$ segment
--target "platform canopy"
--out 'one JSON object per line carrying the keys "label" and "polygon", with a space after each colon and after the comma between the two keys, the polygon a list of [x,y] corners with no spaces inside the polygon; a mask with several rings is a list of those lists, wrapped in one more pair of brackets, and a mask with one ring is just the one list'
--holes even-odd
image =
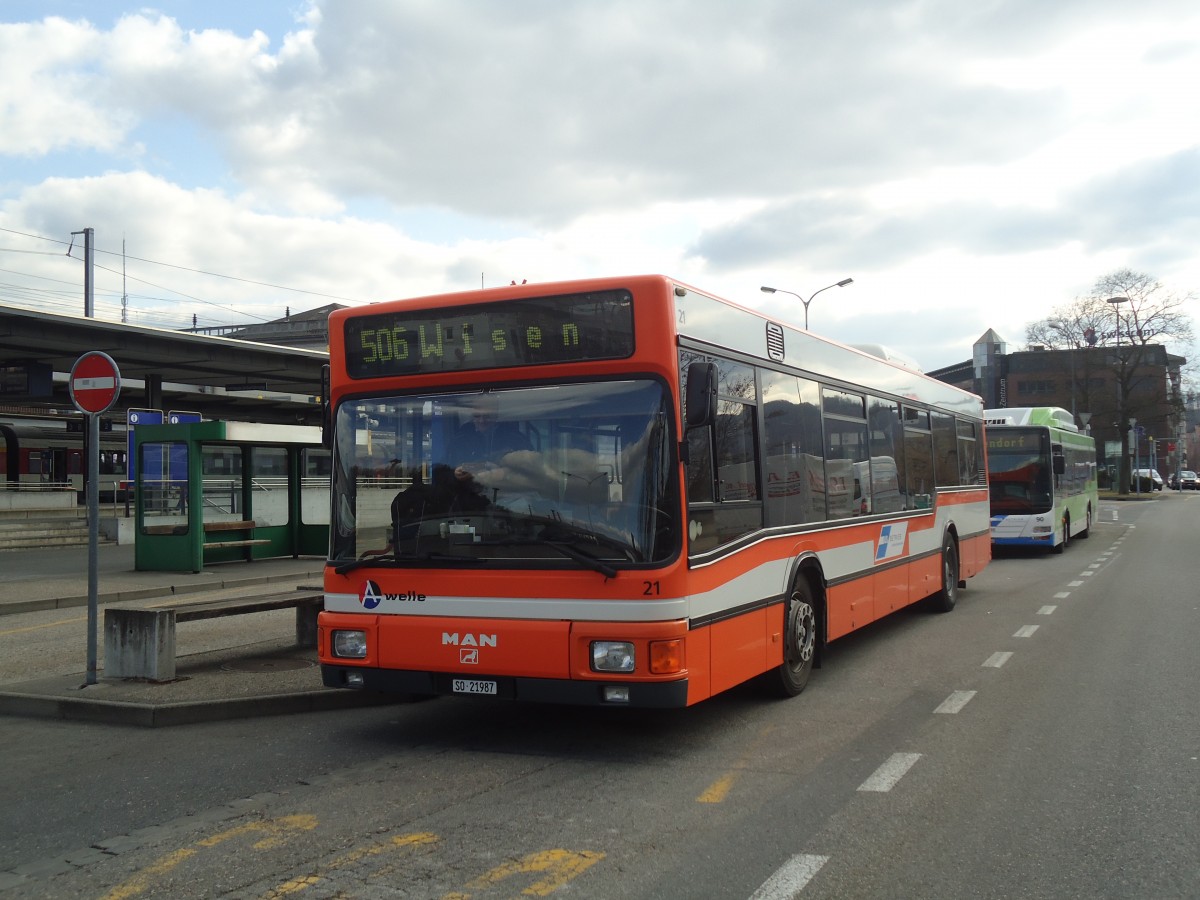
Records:
{"label": "platform canopy", "polygon": [[[207,418],[247,419],[292,424],[315,424],[319,421],[321,369],[329,357],[325,352],[120,323],[79,316],[29,310],[0,304],[0,368],[9,374],[0,384],[0,406],[71,409],[67,377],[79,356],[92,351],[104,352],[118,364],[123,384],[121,406],[197,411]],[[53,372],[50,389],[20,394],[20,367]]]}

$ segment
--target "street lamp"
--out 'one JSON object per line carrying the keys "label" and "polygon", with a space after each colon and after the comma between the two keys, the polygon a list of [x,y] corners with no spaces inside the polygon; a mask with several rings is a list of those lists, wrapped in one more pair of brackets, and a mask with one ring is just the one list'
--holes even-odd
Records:
{"label": "street lamp", "polygon": [[1127,475],[1126,460],[1128,453],[1128,435],[1125,425],[1123,403],[1124,359],[1121,353],[1120,346],[1121,330],[1119,308],[1120,304],[1130,302],[1129,298],[1124,296],[1108,297],[1105,302],[1112,303],[1116,317],[1116,342],[1119,367],[1117,390],[1117,427],[1120,439],[1120,456],[1118,466],[1118,493],[1123,494],[1128,494],[1129,488],[1129,480]]}
{"label": "street lamp", "polygon": [[853,283],[853,278],[846,278],[838,282],[822,288],[815,292],[806,299],[802,296],[793,292],[768,286],[763,286],[759,289],[765,293],[784,293],[795,297],[801,301],[804,308],[805,319],[804,328],[808,331],[808,311],[809,305],[818,293],[836,287],[843,287]]}

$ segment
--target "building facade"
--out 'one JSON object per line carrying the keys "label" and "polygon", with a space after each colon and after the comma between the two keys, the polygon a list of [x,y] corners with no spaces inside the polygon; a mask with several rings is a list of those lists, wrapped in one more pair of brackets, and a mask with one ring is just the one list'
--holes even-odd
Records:
{"label": "building facade", "polygon": [[1092,346],[1055,350],[1035,346],[1011,354],[999,336],[990,328],[973,346],[972,360],[931,372],[931,376],[979,394],[988,408],[1055,406],[1071,411],[1078,426],[1095,437],[1102,485],[1116,486],[1122,442],[1119,421],[1130,423],[1126,436],[1129,472],[1137,468],[1155,468],[1165,477],[1179,468],[1189,468],[1188,461],[1200,463],[1197,447],[1188,445],[1198,429],[1188,427],[1180,372],[1187,359],[1169,353],[1163,345]]}

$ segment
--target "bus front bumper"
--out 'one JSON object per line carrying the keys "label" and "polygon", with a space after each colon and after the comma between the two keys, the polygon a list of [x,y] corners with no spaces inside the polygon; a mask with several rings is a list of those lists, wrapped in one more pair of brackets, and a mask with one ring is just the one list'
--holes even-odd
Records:
{"label": "bus front bumper", "polygon": [[[667,682],[607,682],[482,675],[471,678],[471,684],[495,683],[494,698],[531,702],[592,706],[655,708],[681,708],[687,706],[688,681],[684,679]],[[321,664],[322,680],[326,687],[415,696],[461,695],[488,696],[478,691],[455,690],[455,681],[463,682],[461,675]],[[620,700],[610,699],[614,688],[626,689],[614,693],[628,697]]]}

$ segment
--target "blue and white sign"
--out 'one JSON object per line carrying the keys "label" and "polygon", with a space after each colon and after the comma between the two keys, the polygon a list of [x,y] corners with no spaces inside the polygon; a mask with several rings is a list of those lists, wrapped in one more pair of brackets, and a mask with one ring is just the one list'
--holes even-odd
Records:
{"label": "blue and white sign", "polygon": [[878,563],[903,557],[905,553],[907,530],[907,521],[882,525],[875,555],[875,562]]}
{"label": "blue and white sign", "polygon": [[[163,423],[163,412],[159,410],[131,408],[127,410],[127,477],[130,482],[136,481],[135,440],[135,428],[140,425],[157,425]],[[157,464],[157,471],[147,473],[147,477],[153,480],[161,480],[163,476],[163,468],[162,464]]]}

